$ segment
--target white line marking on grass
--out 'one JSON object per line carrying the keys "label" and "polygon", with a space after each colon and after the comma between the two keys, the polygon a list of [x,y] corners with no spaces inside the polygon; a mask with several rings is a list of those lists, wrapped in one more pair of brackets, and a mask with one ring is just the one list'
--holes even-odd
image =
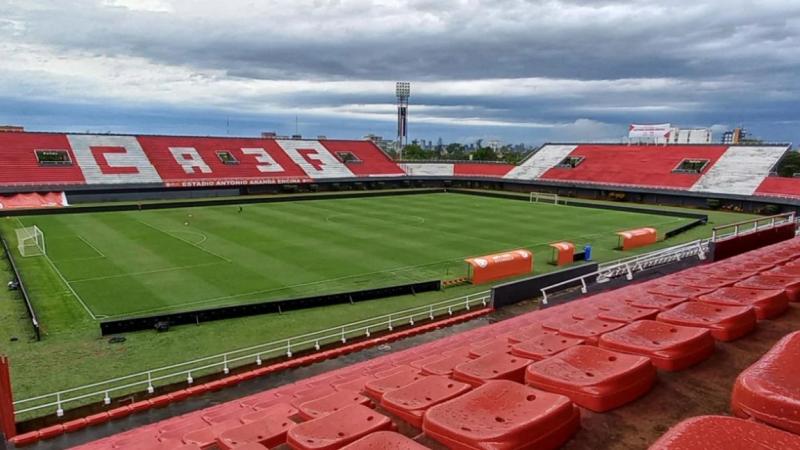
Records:
{"label": "white line marking on grass", "polygon": [[153,225],[147,223],[138,219],[132,219],[150,228],[167,235],[173,238],[181,241],[198,249],[202,251],[225,261],[225,262],[232,263],[233,261],[225,257],[211,251],[202,247],[197,244],[174,235]]}
{"label": "white line marking on grass", "polygon": [[151,274],[182,270],[207,266],[222,264],[221,262],[208,262],[210,263],[205,263],[167,268],[136,272],[128,272],[120,274],[87,278],[72,280],[70,280],[70,283],[78,283],[90,281],[99,281],[109,279]]}
{"label": "white line marking on grass", "polygon": [[86,239],[79,235],[77,235],[78,238],[86,244],[92,249],[101,257],[105,258],[106,256],[105,254],[98,249],[88,241]]}
{"label": "white line marking on grass", "polygon": [[[186,302],[158,308],[131,312],[110,317],[121,317],[163,311],[187,306],[191,306],[256,295],[314,285],[379,274],[389,274],[396,278],[417,279],[401,273],[414,269],[454,262],[460,262],[464,259],[476,255],[468,255],[421,264],[397,267],[378,271],[368,272],[321,280],[269,289],[248,292],[244,293]],[[545,246],[555,241],[550,240],[524,244],[507,249],[495,251],[500,253],[521,248],[532,248]],[[615,231],[604,231],[577,236],[570,236],[564,239],[576,240],[611,234]],[[664,226],[684,220],[680,218],[650,225],[655,227]]]}
{"label": "white line marking on grass", "polygon": [[[79,294],[75,290],[67,280],[61,272],[56,265],[51,259],[47,253],[41,256],[43,256],[53,269],[57,275],[67,287],[72,294],[78,301],[93,320],[97,321],[97,317],[87,305]],[[23,223],[18,217],[15,218],[22,228],[26,226]]]}
{"label": "white line marking on grass", "polygon": [[54,260],[54,262],[61,263],[71,263],[73,262],[84,261],[102,259],[106,259],[106,257],[104,256],[93,256],[89,257],[80,257],[76,258],[58,259]]}
{"label": "white line marking on grass", "polygon": [[[372,218],[386,222],[391,220],[379,217],[371,216],[368,214],[362,215],[354,213],[334,213],[336,214],[331,214],[325,217],[325,222],[336,223],[342,223],[332,219],[339,217],[350,216],[357,216],[361,217]],[[414,215],[401,215],[395,214],[395,216],[412,219],[419,224],[424,224],[426,221],[426,219],[420,216]],[[400,225],[413,225],[413,223],[405,223],[398,221],[392,223]]]}
{"label": "white line marking on grass", "polygon": [[79,294],[75,290],[70,283],[64,276],[54,263],[48,255],[44,255],[46,259],[54,270],[57,275],[58,275],[78,301],[83,307],[93,320],[97,320],[98,318],[87,305]]}

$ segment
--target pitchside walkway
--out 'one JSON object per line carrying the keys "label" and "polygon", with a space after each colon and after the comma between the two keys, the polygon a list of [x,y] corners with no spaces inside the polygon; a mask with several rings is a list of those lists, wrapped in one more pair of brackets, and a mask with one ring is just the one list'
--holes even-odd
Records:
{"label": "pitchside walkway", "polygon": [[[733,258],[469,330],[400,351],[367,360],[206,409],[151,424],[78,447],[82,449],[269,448],[285,445],[295,449],[376,448],[533,448],[645,448],[670,426],[685,418],[727,412],[734,377],[800,322],[800,310],[795,302],[800,298],[800,238]],[[786,376],[768,377],[756,366],[748,371],[759,383],[740,381],[736,388],[758,386],[737,405],[735,410],[793,431],[799,414],[792,386],[778,387]],[[795,340],[785,341],[759,364],[785,367],[785,352],[797,352]],[[724,432],[725,421],[699,420],[701,429]],[[769,390],[781,392],[782,404],[769,404]],[[770,439],[771,429],[752,433],[755,439]],[[790,449],[797,436],[784,433]]]}

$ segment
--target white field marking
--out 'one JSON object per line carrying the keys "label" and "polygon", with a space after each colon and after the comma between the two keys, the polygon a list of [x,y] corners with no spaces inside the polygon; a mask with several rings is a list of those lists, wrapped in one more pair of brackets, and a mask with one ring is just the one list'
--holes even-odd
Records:
{"label": "white field marking", "polygon": [[194,231],[188,230],[172,230],[172,233],[175,233],[180,234],[180,233],[198,236],[200,236],[200,240],[197,242],[192,243],[195,245],[199,245],[205,242],[208,238],[206,234],[201,232]]}
{"label": "white field marking", "polygon": [[[132,315],[155,312],[173,309],[186,306],[190,306],[220,301],[285,290],[347,279],[379,274],[387,273],[397,278],[402,277],[408,279],[413,279],[406,275],[401,275],[395,272],[403,272],[428,266],[433,266],[450,262],[459,262],[466,258],[474,256],[473,254],[467,256],[459,257],[421,264],[405,266],[378,271],[362,273],[298,284],[263,290],[253,291],[244,293],[186,302],[171,305],[166,307],[135,311],[110,317],[124,317]],[[521,247],[532,248],[546,245],[554,241],[550,240],[527,244],[522,244],[513,248],[498,251],[495,253],[501,253],[515,250]],[[572,237],[568,237],[574,240],[594,237],[613,233],[613,230]],[[679,218],[666,222],[653,224],[654,227],[667,225],[684,220]]]}
{"label": "white field marking", "polygon": [[[332,220],[337,217],[350,216],[359,215],[354,213],[335,213],[337,214],[332,214],[325,217],[325,222],[338,223],[342,223]],[[412,215],[401,215],[401,217],[414,219],[415,223],[424,224],[426,219],[420,216]],[[383,221],[391,221],[383,218],[366,215],[363,216],[370,218],[374,218]],[[398,222],[397,225],[403,225],[404,223]],[[405,223],[406,225],[413,225],[413,223]]]}
{"label": "white field marking", "polygon": [[86,239],[79,235],[77,235],[78,238],[86,244],[92,249],[101,257],[105,258],[107,256],[104,254],[98,249],[88,241]]}
{"label": "white field marking", "polygon": [[83,261],[102,259],[106,259],[106,257],[104,256],[92,256],[90,257],[80,257],[76,258],[58,259],[54,260],[54,262],[59,263],[69,263]]}
{"label": "white field marking", "polygon": [[129,277],[134,276],[183,270],[188,269],[201,267],[222,264],[222,262],[211,262],[207,263],[204,263],[192,265],[181,266],[150,270],[149,271],[131,272],[105,276],[94,277],[72,280],[70,280],[70,283],[78,283],[104,280],[108,279]]}
{"label": "white field marking", "polygon": [[[51,259],[48,254],[45,253],[43,256],[53,269],[54,271],[61,280],[72,294],[75,297],[92,319],[96,321],[98,318],[93,312],[87,305],[79,294],[78,294],[60,271],[56,265]],[[25,226],[19,217],[14,217],[23,229]]]}
{"label": "white field marking", "polygon": [[179,240],[200,250],[206,253],[216,257],[225,261],[225,262],[232,263],[233,261],[225,257],[204,248],[199,246],[200,245],[179,237],[173,234],[138,219],[132,219],[150,228],[167,235],[175,239]]}
{"label": "white field marking", "polygon": [[[487,242],[498,243],[511,246],[513,244],[492,239],[488,239],[476,236],[474,236],[461,232],[453,232],[439,229],[433,230],[427,228],[423,228],[426,231],[449,235],[456,236],[462,239],[473,240],[478,240]],[[411,223],[402,223],[394,222],[389,219],[373,216],[374,219],[392,224],[396,226],[405,226],[415,228],[421,228],[420,226],[425,220],[419,224]],[[329,211],[328,209],[311,205],[307,205],[313,208]],[[408,217],[420,217],[418,216],[405,216]],[[333,216],[340,215],[341,214],[333,214]],[[351,213],[340,213],[344,215]],[[326,216],[326,221],[333,222],[328,220]]]}

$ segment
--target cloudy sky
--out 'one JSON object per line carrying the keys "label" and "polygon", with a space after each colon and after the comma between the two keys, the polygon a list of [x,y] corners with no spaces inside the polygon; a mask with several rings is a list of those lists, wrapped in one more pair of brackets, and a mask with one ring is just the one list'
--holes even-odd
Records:
{"label": "cloudy sky", "polygon": [[628,123],[670,122],[682,126],[713,126],[716,132],[741,124],[765,139],[800,142],[800,1],[681,0],[659,1],[631,0],[223,0],[0,0],[0,123],[20,124],[35,130],[97,131],[218,135],[251,135],[267,129],[291,135],[297,117],[300,133],[352,139],[372,132],[389,137],[394,134],[394,81],[412,81],[410,138],[468,141],[480,138],[536,144],[546,141],[617,140],[626,133]]}

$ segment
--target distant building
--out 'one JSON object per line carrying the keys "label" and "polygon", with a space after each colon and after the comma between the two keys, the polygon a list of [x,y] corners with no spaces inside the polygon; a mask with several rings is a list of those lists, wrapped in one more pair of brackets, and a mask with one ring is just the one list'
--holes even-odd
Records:
{"label": "distant building", "polygon": [[389,152],[395,150],[396,144],[394,140],[387,140],[380,136],[372,134],[368,134],[362,138],[373,143],[380,148],[385,152]]}
{"label": "distant building", "polygon": [[710,128],[698,128],[690,129],[672,128],[669,135],[668,142],[670,144],[710,144],[712,141],[712,132]]}
{"label": "distant building", "polygon": [[722,138],[722,143],[731,145],[732,144],[738,144],[747,139],[748,134],[746,130],[742,128],[735,128],[735,129],[724,132]]}
{"label": "distant building", "polygon": [[0,125],[0,132],[23,132],[25,131],[23,126],[5,125]]}
{"label": "distant building", "polygon": [[713,136],[710,128],[703,128],[683,129],[678,127],[674,127],[668,123],[663,124],[632,124],[629,126],[628,143],[665,145],[676,144],[707,144],[712,142]]}

